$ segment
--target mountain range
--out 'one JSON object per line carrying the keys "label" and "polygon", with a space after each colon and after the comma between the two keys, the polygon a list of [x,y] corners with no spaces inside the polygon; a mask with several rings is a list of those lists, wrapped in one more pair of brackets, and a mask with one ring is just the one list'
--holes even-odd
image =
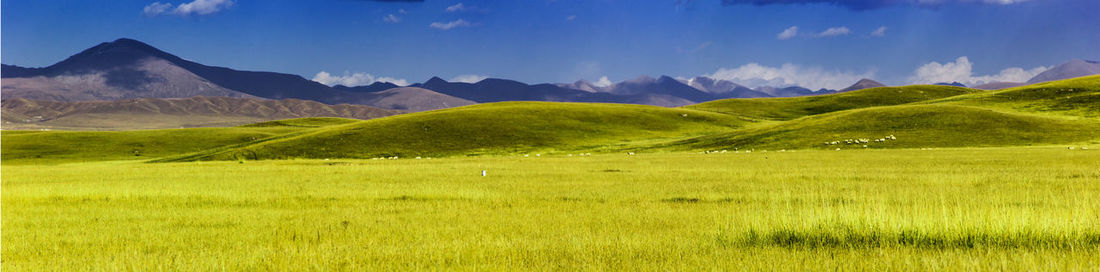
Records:
{"label": "mountain range", "polygon": [[61,102],[147,98],[183,98],[199,96],[274,99],[289,98],[311,100],[329,104],[357,104],[393,109],[421,111],[480,103],[506,101],[562,101],[628,103],[668,106],[678,106],[724,98],[787,96],[813,94],[801,88],[794,91],[774,88],[754,90],[729,82],[700,77],[689,80],[679,80],[666,76],[652,78],[645,76],[600,88],[583,80],[573,84],[528,84],[506,79],[490,78],[474,83],[451,82],[435,77],[421,83],[404,86],[383,82],[376,82],[366,86],[328,86],[296,75],[271,72],[241,71],[223,67],[208,66],[181,58],[136,40],[124,38],[96,45],[48,67],[30,68],[4,64],[0,68],[0,75],[3,79],[2,99],[20,98]]}
{"label": "mountain range", "polygon": [[229,126],[284,119],[310,117],[335,117],[361,119],[370,119],[400,114],[405,111],[379,109],[371,106],[345,104],[329,105],[314,101],[297,99],[271,100],[267,99],[197,96],[188,98],[141,98],[133,99],[65,102],[34,100],[19,98],[9,99],[0,104],[4,129],[50,129],[83,130],[152,129],[193,127]]}
{"label": "mountain range", "polygon": [[[473,83],[451,82],[435,77],[424,82],[403,86],[379,81],[365,86],[328,86],[296,75],[272,72],[246,71],[204,65],[178,57],[136,40],[123,38],[97,45],[50,66],[39,68],[30,68],[0,64],[0,75],[3,79],[1,97],[5,100],[20,98],[35,100],[66,102],[147,98],[184,98],[200,96],[252,99],[303,99],[329,104],[354,104],[409,111],[423,111],[481,103],[507,101],[542,101],[626,103],[665,106],[680,106],[721,99],[732,98],[787,97],[826,94],[886,86],[869,79],[864,79],[840,91],[822,89],[815,91],[798,86],[749,88],[730,81],[701,76],[688,79],[679,79],[667,76],[650,77],[644,76],[604,86],[598,86],[589,82],[529,84],[508,79],[490,78]],[[1028,83],[1100,73],[1100,63],[1075,59],[1036,76]],[[984,87],[1012,86],[1017,83],[994,83]]]}

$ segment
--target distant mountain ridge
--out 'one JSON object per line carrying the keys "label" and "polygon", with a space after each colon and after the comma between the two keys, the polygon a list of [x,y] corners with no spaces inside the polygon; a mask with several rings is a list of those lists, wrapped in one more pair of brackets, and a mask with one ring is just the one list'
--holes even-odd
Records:
{"label": "distant mountain ridge", "polygon": [[1074,59],[1043,72],[1028,80],[1026,83],[1031,84],[1057,80],[1073,78],[1097,74],[1100,74],[1100,62],[1078,59]]}
{"label": "distant mountain ridge", "polygon": [[887,85],[881,83],[870,79],[865,78],[858,81],[854,84],[850,86],[839,91],[840,92],[845,92],[858,90],[879,87],[886,87]]}
{"label": "distant mountain ridge", "polygon": [[282,119],[310,117],[335,117],[357,119],[371,119],[405,113],[401,111],[381,109],[369,106],[344,104],[328,105],[315,101],[295,99],[271,100],[254,98],[200,97],[161,99],[163,98],[147,98],[101,101],[60,102],[32,100],[20,98],[5,100],[1,105],[5,129],[51,128],[74,129],[147,129],[236,125]]}
{"label": "distant mountain ridge", "polygon": [[[604,86],[581,80],[571,83],[547,84],[529,84],[508,79],[490,78],[473,83],[450,82],[437,77],[405,87],[383,81],[364,86],[328,86],[296,75],[271,72],[233,70],[229,68],[204,65],[178,57],[136,40],[124,38],[94,46],[50,66],[39,68],[0,65],[0,77],[4,77],[1,96],[5,99],[22,98],[39,100],[70,101],[111,100],[141,98],[182,98],[198,96],[281,99],[290,98],[311,100],[329,104],[358,104],[394,109],[421,111],[479,103],[507,101],[544,101],[629,103],[665,106],[679,106],[727,98],[788,97],[835,93],[839,91],[823,89],[815,91],[799,86],[774,87],[762,86],[753,89],[730,81],[701,76],[688,79],[678,79],[663,75],[655,78],[644,76]],[[1043,72],[1028,82],[1037,82],[1100,73],[1100,63],[1094,61],[1074,60]],[[864,79],[839,92],[886,86],[869,79]],[[1007,86],[1013,83],[1003,83],[995,86]]]}

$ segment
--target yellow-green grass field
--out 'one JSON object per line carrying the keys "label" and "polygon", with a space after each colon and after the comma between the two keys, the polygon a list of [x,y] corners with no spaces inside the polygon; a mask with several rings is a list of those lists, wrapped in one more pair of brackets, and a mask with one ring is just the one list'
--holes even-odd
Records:
{"label": "yellow-green grass field", "polygon": [[312,270],[389,271],[424,270],[774,270],[948,270],[1097,271],[1100,264],[1100,149],[1069,150],[1064,146],[768,152],[710,154],[684,153],[599,154],[589,157],[559,155],[387,160],[302,160],[157,163],[118,161],[49,164],[4,164],[2,174],[2,250],[0,266],[4,271],[153,270],[187,271]]}

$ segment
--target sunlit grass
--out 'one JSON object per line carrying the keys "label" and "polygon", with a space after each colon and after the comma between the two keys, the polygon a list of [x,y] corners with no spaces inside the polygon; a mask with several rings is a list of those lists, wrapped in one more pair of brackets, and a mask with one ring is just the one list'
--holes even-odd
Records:
{"label": "sunlit grass", "polygon": [[176,163],[98,162],[47,166],[5,165],[2,174],[2,268],[14,270],[370,270],[451,269],[598,270],[736,270],[909,269],[994,270],[1094,270],[1100,267],[1100,181],[1100,151],[1038,147],[970,149],[764,152],[710,155],[683,153],[624,155],[456,158],[425,160],[312,160]]}

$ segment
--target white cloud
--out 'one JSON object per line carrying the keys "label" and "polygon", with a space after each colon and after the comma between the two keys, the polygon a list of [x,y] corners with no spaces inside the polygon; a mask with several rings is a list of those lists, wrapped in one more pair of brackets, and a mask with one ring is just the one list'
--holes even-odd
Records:
{"label": "white cloud", "polygon": [[450,6],[445,9],[448,12],[456,12],[465,10],[466,8],[463,3],[462,4],[461,2],[454,5]]}
{"label": "white cloud", "polygon": [[401,14],[405,14],[409,13],[407,11],[403,9],[399,9],[398,12]]}
{"label": "white cloud", "polygon": [[462,19],[459,19],[454,21],[445,23],[439,22],[434,22],[429,25],[430,27],[442,30],[449,30],[458,27],[469,27],[474,25],[471,23]]}
{"label": "white cloud", "polygon": [[870,35],[874,37],[882,37],[884,36],[887,29],[887,27],[885,26],[880,26],[880,27],[871,32]]}
{"label": "white cloud", "polygon": [[454,5],[450,6],[445,9],[446,12],[487,12],[487,10],[474,6],[467,6],[460,2]]}
{"label": "white cloud", "polygon": [[827,71],[818,67],[804,67],[799,65],[787,63],[779,67],[767,67],[753,62],[733,69],[722,68],[712,74],[704,75],[711,78],[731,81],[752,88],[763,86],[785,87],[795,85],[815,90],[820,88],[835,89],[841,89],[847,87],[863,78],[873,78],[875,74],[874,70],[861,73],[846,71]]}
{"label": "white cloud", "polygon": [[401,18],[396,16],[393,14],[388,14],[387,16],[383,17],[383,21],[389,23],[397,23],[401,22],[402,19]]}
{"label": "white cloud", "polygon": [[234,0],[195,0],[191,2],[180,4],[173,10],[173,13],[179,15],[206,15],[215,13],[230,7],[234,4]]}
{"label": "white cloud", "polygon": [[449,82],[458,82],[471,83],[475,83],[488,78],[487,76],[478,75],[470,74],[465,74],[463,75],[459,75],[450,79]]}
{"label": "white cloud", "polygon": [[389,82],[401,86],[406,86],[410,84],[404,79],[400,79],[389,77],[376,77],[367,73],[354,73],[344,72],[343,76],[336,76],[324,71],[320,71],[312,79],[313,81],[331,86],[340,85],[352,87],[357,86],[363,86],[371,84],[375,82]]}
{"label": "white cloud", "polygon": [[613,83],[609,80],[607,76],[602,76],[600,79],[595,82],[592,83],[594,86],[602,88],[611,86]]}
{"label": "white cloud", "polygon": [[798,27],[796,26],[791,26],[783,31],[777,35],[777,39],[782,40],[784,40],[792,38],[796,36],[798,32]]}
{"label": "white cloud", "polygon": [[164,13],[173,6],[169,3],[154,2],[144,7],[143,11],[143,15],[151,17],[154,17]]}
{"label": "white cloud", "polygon": [[930,62],[916,69],[914,73],[909,79],[910,83],[915,84],[926,84],[958,82],[962,83],[968,86],[974,86],[994,82],[1023,82],[1050,68],[1041,66],[1026,70],[1022,68],[1016,67],[1007,68],[994,75],[973,75],[972,70],[972,64],[966,56],[958,57],[954,62],[948,62],[943,64],[936,62]]}
{"label": "white cloud", "polygon": [[575,20],[577,16],[575,15],[570,15],[565,18],[566,21],[571,21]]}
{"label": "white cloud", "polygon": [[826,30],[822,32],[817,35],[819,37],[829,37],[833,36],[846,35],[850,34],[850,29],[846,28],[848,27],[840,26],[842,27],[835,27],[829,28]]}

